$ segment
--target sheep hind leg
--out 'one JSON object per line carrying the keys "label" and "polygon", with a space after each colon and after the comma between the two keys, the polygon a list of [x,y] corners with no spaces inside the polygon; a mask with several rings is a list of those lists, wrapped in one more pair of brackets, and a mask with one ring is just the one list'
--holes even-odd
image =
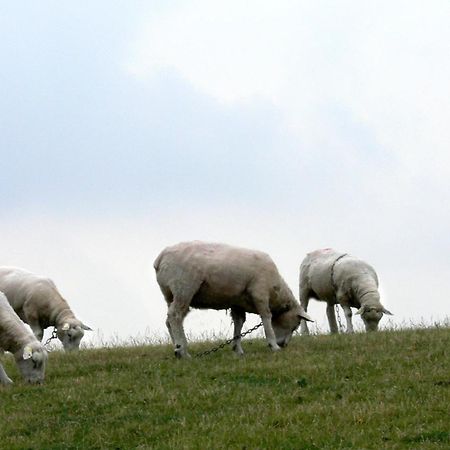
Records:
{"label": "sheep hind leg", "polygon": [[166,322],[166,326],[168,330],[169,334],[170,337],[173,344],[175,345],[175,342],[173,334],[170,323],[167,317]]}
{"label": "sheep hind leg", "polygon": [[[169,308],[173,300],[173,295],[169,288],[161,287],[162,292],[166,301],[168,308]],[[173,344],[175,345],[175,342],[169,319],[167,316],[166,322],[166,326],[170,337]]]}
{"label": "sheep hind leg", "polygon": [[174,351],[177,358],[190,357],[189,353],[187,351],[187,341],[183,326],[184,319],[189,309],[189,302],[178,301],[175,297],[173,301],[169,306],[168,309],[166,324],[174,345],[175,349]]}

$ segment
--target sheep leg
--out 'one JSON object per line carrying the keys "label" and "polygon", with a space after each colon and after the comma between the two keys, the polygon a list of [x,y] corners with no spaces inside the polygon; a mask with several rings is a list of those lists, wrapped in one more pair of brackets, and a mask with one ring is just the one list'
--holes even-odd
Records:
{"label": "sheep leg", "polygon": [[166,324],[174,345],[175,347],[175,354],[176,358],[191,357],[187,351],[187,342],[183,326],[184,319],[189,309],[189,302],[187,302],[174,298],[173,302],[169,305]]}
{"label": "sheep leg", "polygon": [[[173,300],[173,295],[169,288],[161,287],[162,292],[168,306],[169,307]],[[168,330],[172,343],[175,345],[174,337],[171,328],[168,318],[166,320],[166,326]]]}
{"label": "sheep leg", "polygon": [[12,384],[13,382],[7,375],[1,363],[0,364],[0,383],[5,385]]}
{"label": "sheep leg", "polygon": [[[309,294],[309,289],[307,288],[300,287],[300,303],[303,308],[306,313],[308,308],[310,295]],[[302,335],[309,335],[309,331],[308,327],[307,322],[305,319],[301,319],[300,327],[300,331]]]}
{"label": "sheep leg", "polygon": [[338,333],[338,327],[335,314],[334,305],[333,303],[327,303],[327,305],[326,312],[329,324],[330,330],[331,333],[334,334]]}
{"label": "sheep leg", "polygon": [[26,320],[25,321],[30,327],[33,333],[39,341],[42,341],[43,335],[43,331],[44,331],[39,322],[39,318],[37,313],[35,310],[34,306],[29,303],[26,303],[23,308],[23,312]]}
{"label": "sheep leg", "polygon": [[32,331],[36,338],[40,341],[42,341],[43,335],[43,330],[41,326],[37,323],[32,323],[34,324],[29,324]]}
{"label": "sheep leg", "polygon": [[347,333],[353,333],[354,331],[352,323],[352,312],[350,307],[342,305],[342,309],[344,310],[345,317],[346,319],[347,327],[346,329]]}
{"label": "sheep leg", "polygon": [[272,351],[276,351],[281,350],[277,343],[275,334],[272,325],[272,314],[269,305],[269,295],[267,290],[267,286],[263,283],[254,282],[251,286],[248,287],[248,292],[251,294],[256,311],[261,317],[264,329],[267,342]]}
{"label": "sheep leg", "polygon": [[259,302],[255,302],[257,311],[261,318],[263,325],[267,342],[272,351],[276,351],[280,350],[280,348],[276,341],[276,337],[273,329],[271,320],[272,316],[270,309],[268,305],[269,301],[267,297],[267,300],[263,302],[263,301]]}
{"label": "sheep leg", "polygon": [[272,351],[277,351],[281,349],[279,345],[278,345],[276,341],[276,337],[273,329],[271,321],[272,317],[271,313],[270,312],[265,312],[261,314],[260,315],[262,320],[265,333],[266,339],[268,342],[268,344]]}
{"label": "sheep leg", "polygon": [[172,343],[175,345],[175,342],[174,338],[168,318],[166,320],[166,326],[168,330]]}
{"label": "sheep leg", "polygon": [[240,355],[244,354],[241,344],[241,338],[240,336],[243,325],[246,319],[246,315],[244,310],[231,308],[231,316],[233,321],[234,327],[234,331],[233,338],[234,336],[232,347],[236,354]]}

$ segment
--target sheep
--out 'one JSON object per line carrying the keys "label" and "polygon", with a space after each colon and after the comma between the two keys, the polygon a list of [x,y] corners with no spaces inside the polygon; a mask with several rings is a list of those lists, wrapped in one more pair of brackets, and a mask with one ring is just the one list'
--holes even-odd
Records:
{"label": "sheep", "polygon": [[301,318],[313,321],[298,303],[270,257],[262,252],[229,246],[224,244],[195,241],[181,243],[164,249],[154,262],[157,280],[168,306],[168,311],[166,325],[175,348],[175,357],[189,357],[186,339],[183,328],[183,321],[190,308],[231,309],[231,316],[234,323],[234,333],[233,350],[241,356],[243,352],[239,335],[246,318],[246,312],[259,314],[262,320],[266,337],[270,348],[275,351],[287,345],[293,333],[299,325]]}
{"label": "sheep", "polygon": [[[338,333],[334,307],[335,303],[341,305],[345,315],[348,333],[354,333],[351,307],[358,308],[356,314],[360,315],[365,325],[366,331],[376,331],[383,314],[392,315],[380,302],[380,296],[378,290],[378,278],[374,269],[367,263],[355,257],[344,253],[339,253],[331,249],[321,249],[307,254],[300,266],[300,302],[303,308],[307,311],[310,298],[327,302],[327,315],[331,333]],[[301,334],[309,334],[306,322],[302,321]]]}
{"label": "sheep", "polygon": [[[11,307],[4,293],[0,292],[0,353],[7,351],[13,354],[17,365],[24,380],[30,383],[42,383],[44,379],[47,360],[48,356],[44,347],[28,329]],[[1,363],[0,364],[0,384],[9,385],[12,381],[7,375]]]}
{"label": "sheep", "polygon": [[23,269],[12,267],[0,267],[0,291],[3,291],[12,307],[21,319],[30,326],[38,340],[42,341],[44,329],[51,326],[55,326],[57,335],[65,350],[69,351],[78,349],[85,330],[92,330],[77,319],[66,300],[62,297],[53,281],[48,278],[37,275]]}

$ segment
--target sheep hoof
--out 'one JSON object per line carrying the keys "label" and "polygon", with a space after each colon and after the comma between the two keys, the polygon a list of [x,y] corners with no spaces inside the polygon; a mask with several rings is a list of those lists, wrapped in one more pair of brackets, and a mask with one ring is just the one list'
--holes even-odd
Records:
{"label": "sheep hoof", "polygon": [[191,356],[180,344],[176,345],[174,353],[176,358],[180,359],[183,358],[191,358]]}

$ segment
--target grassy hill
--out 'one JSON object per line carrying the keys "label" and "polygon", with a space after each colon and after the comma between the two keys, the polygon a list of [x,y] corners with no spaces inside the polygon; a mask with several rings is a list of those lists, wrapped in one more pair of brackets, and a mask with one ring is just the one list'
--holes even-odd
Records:
{"label": "grassy hill", "polygon": [[[271,354],[263,340],[244,340],[245,357],[239,359],[227,348],[202,358],[183,361],[175,360],[170,346],[153,346],[84,350],[75,354],[50,353],[46,383],[41,386],[30,386],[22,383],[11,356],[2,358],[7,372],[16,382],[12,387],[0,388],[0,448],[5,449],[145,449],[149,448],[240,449],[384,449],[450,449],[450,328],[439,328],[350,335],[295,337],[288,348],[276,354]],[[191,344],[192,352],[208,349],[212,343]]]}

